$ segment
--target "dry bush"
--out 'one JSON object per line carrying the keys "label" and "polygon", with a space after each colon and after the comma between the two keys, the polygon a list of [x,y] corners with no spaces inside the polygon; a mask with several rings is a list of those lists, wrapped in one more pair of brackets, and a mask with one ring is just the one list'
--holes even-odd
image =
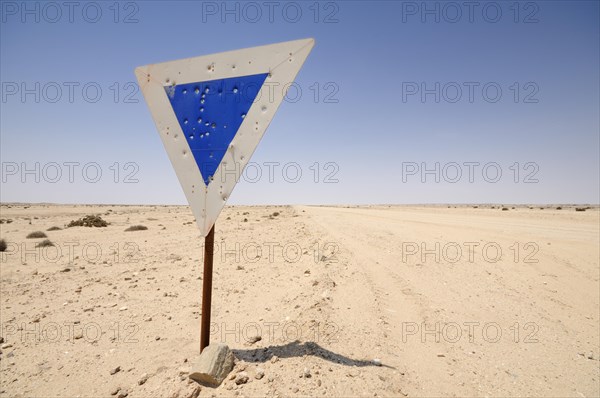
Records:
{"label": "dry bush", "polygon": [[26,238],[29,239],[46,238],[47,236],[44,232],[40,231],[36,231],[27,235]]}
{"label": "dry bush", "polygon": [[38,247],[47,247],[54,246],[54,245],[50,240],[46,239],[36,245],[36,249]]}
{"label": "dry bush", "polygon": [[141,225],[133,225],[135,226],[131,226],[126,229],[125,232],[132,231],[138,231],[145,230],[149,229],[145,226]]}
{"label": "dry bush", "polygon": [[107,227],[108,223],[99,216],[92,215],[88,215],[80,219],[71,221],[67,226],[68,227],[82,226],[89,227]]}

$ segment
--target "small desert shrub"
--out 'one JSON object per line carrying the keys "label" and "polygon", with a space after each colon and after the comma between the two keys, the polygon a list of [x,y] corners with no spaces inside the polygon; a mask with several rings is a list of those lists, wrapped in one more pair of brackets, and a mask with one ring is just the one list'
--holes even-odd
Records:
{"label": "small desert shrub", "polygon": [[562,210],[562,207],[559,206],[555,209],[558,210]]}
{"label": "small desert shrub", "polygon": [[48,227],[47,231],[52,231],[63,230],[60,227],[54,226],[49,228]]}
{"label": "small desert shrub", "polygon": [[245,218],[244,217],[243,222],[248,222],[248,220],[249,219]]}
{"label": "small desert shrub", "polygon": [[272,214],[273,217],[279,216],[280,213],[279,212],[275,212],[273,213]]}
{"label": "small desert shrub", "polygon": [[147,230],[148,228],[146,226],[140,225],[129,226],[125,231],[127,232],[128,231],[136,231]]}
{"label": "small desert shrub", "polygon": [[1,239],[0,242],[0,252],[4,252],[7,248],[7,244],[5,240],[3,239]]}
{"label": "small desert shrub", "polygon": [[12,223],[13,220],[11,219],[0,219],[0,224],[4,224],[4,223],[8,224]]}
{"label": "small desert shrub", "polygon": [[36,245],[36,249],[38,247],[47,247],[54,246],[54,245],[50,240],[46,239]]}
{"label": "small desert shrub", "polygon": [[99,216],[89,215],[79,219],[71,221],[67,226],[68,227],[82,226],[89,227],[107,227],[108,223]]}
{"label": "small desert shrub", "polygon": [[506,207],[503,207],[502,210],[503,211],[507,211],[510,210]]}
{"label": "small desert shrub", "polygon": [[46,238],[47,236],[44,232],[40,231],[36,231],[31,233],[26,236],[27,239]]}
{"label": "small desert shrub", "polygon": [[578,212],[582,212],[586,210],[586,208],[576,208],[575,210]]}

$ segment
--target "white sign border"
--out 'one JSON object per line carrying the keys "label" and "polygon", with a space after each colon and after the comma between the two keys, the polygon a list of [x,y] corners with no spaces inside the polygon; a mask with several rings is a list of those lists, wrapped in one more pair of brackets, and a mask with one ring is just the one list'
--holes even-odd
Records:
{"label": "white sign border", "polygon": [[[184,59],[138,67],[135,72],[141,90],[148,105],[162,141],[184,191],[202,235],[206,236],[214,224],[245,167],[255,150],[285,96],[284,87],[289,88],[314,45],[314,38],[286,42]],[[165,86],[215,80],[258,74],[269,73],[261,90],[247,114],[224,156],[214,175],[215,179],[207,187],[165,91]]]}

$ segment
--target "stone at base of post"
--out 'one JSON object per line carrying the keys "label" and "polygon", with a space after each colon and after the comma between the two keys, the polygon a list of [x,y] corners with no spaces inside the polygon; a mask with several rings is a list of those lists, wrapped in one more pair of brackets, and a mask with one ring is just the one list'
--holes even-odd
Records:
{"label": "stone at base of post", "polygon": [[232,352],[227,345],[218,343],[213,343],[204,348],[200,355],[193,364],[190,373],[189,378],[203,385],[214,387],[218,387],[231,371],[234,365],[234,357]]}

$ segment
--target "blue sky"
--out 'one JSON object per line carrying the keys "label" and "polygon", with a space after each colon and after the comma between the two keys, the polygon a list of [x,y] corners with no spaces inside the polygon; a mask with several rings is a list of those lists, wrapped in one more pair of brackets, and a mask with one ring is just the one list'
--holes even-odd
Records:
{"label": "blue sky", "polygon": [[150,1],[122,2],[77,2],[72,10],[63,2],[2,2],[0,45],[2,187],[0,197],[5,202],[185,204],[185,198],[132,74],[135,66],[313,36],[317,43],[296,80],[302,94],[283,103],[254,155],[249,168],[230,197],[229,204],[504,203],[596,203],[600,202],[599,5],[598,1],[478,2],[471,8],[463,2],[378,2],[356,1],[330,2],[184,2]]}

